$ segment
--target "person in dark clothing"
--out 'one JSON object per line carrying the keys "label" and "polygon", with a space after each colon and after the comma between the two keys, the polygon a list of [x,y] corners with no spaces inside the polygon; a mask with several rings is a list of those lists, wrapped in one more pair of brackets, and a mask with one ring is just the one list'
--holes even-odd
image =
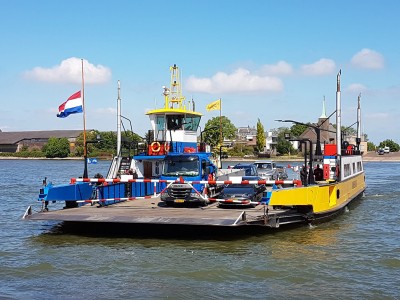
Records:
{"label": "person in dark clothing", "polygon": [[307,170],[306,166],[303,166],[300,171],[300,177],[302,184],[302,185],[306,185],[307,183]]}
{"label": "person in dark clothing", "polygon": [[322,181],[323,179],[323,171],[320,167],[318,163],[315,170],[314,168],[314,175],[315,181]]}

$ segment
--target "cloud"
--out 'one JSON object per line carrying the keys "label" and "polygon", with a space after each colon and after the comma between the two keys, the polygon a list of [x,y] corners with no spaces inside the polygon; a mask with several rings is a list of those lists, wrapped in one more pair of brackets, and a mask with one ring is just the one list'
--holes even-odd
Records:
{"label": "cloud", "polygon": [[330,59],[323,58],[318,61],[312,64],[306,65],[302,65],[301,68],[301,72],[306,75],[323,75],[332,74],[336,69],[336,65],[334,61]]}
{"label": "cloud", "polygon": [[[72,57],[62,61],[59,65],[57,65],[51,68],[36,67],[33,69],[25,72],[24,75],[26,78],[35,80],[40,81],[48,82],[67,83],[81,83],[82,79],[82,66],[81,59],[74,57]],[[92,84],[99,84],[104,83],[110,80],[111,76],[111,70],[108,68],[101,65],[96,66],[83,59],[84,71],[84,77],[85,83]]]}
{"label": "cloud", "polygon": [[288,63],[284,61],[278,61],[276,64],[272,65],[265,65],[261,67],[261,70],[262,74],[275,75],[289,75],[293,73],[293,69],[291,65]]}
{"label": "cloud", "polygon": [[351,64],[355,66],[356,67],[364,69],[380,69],[384,68],[384,57],[379,53],[375,51],[370,49],[364,48],[359,52],[354,55],[351,60]]}
{"label": "cloud", "polygon": [[381,120],[385,120],[389,118],[390,118],[391,115],[388,113],[377,112],[375,113],[367,114],[366,117],[370,119]]}
{"label": "cloud", "polygon": [[115,108],[107,107],[109,108],[99,108],[95,110],[96,114],[107,114],[116,115],[117,112]]}
{"label": "cloud", "polygon": [[230,93],[243,92],[247,93],[272,91],[277,92],[283,90],[283,84],[280,78],[268,76],[260,76],[252,74],[247,69],[240,68],[229,74],[220,71],[210,78],[197,78],[194,76],[189,77],[185,85],[186,89],[191,92],[200,92],[213,94],[216,93]]}
{"label": "cloud", "polygon": [[358,83],[353,83],[355,84],[351,84],[347,87],[347,91],[351,92],[355,92],[358,93],[363,92],[367,90],[367,87],[362,84]]}

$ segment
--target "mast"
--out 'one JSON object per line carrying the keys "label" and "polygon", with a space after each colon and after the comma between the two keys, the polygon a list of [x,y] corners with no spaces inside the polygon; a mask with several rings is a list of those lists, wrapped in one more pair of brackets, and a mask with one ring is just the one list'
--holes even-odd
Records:
{"label": "mast", "polygon": [[341,146],[342,142],[341,135],[341,98],[340,83],[341,69],[337,75],[337,83],[336,102],[336,136],[337,152],[338,158],[341,154]]}
{"label": "mast", "polygon": [[118,79],[118,89],[117,108],[117,157],[120,153],[121,149],[121,107],[120,88],[120,82]]}
{"label": "mast", "polygon": [[356,142],[358,150],[362,150],[360,149],[361,137],[361,110],[360,106],[361,92],[358,97],[357,117],[357,138]]}
{"label": "mast", "polygon": [[81,67],[82,87],[82,96],[83,116],[83,135],[84,155],[84,169],[83,178],[88,178],[87,161],[87,151],[86,132],[86,125],[85,110],[85,106],[84,87],[84,76],[83,59],[81,59]]}

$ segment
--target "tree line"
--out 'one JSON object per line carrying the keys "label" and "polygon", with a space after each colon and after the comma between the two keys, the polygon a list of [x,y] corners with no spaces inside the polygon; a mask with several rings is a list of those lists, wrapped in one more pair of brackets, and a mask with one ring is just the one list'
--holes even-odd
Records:
{"label": "tree line", "polygon": [[[220,150],[227,155],[239,157],[250,155],[252,156],[264,152],[266,139],[264,127],[259,118],[257,123],[256,146],[250,146],[235,140],[237,137],[237,129],[227,116],[209,118],[199,137],[199,142],[204,142],[210,145],[213,150],[218,154]],[[41,150],[36,149],[31,151],[24,145],[22,151],[15,153],[2,153],[2,155],[27,157],[45,157],[50,158],[81,157],[84,155],[84,143],[83,132],[77,138],[72,152],[68,139],[51,137]],[[95,130],[86,133],[87,149],[87,157],[111,157],[117,154],[116,152],[117,136],[116,132],[110,131],[102,132]],[[295,124],[290,127],[280,127],[272,130],[274,134],[277,138],[276,143],[276,151],[282,155],[296,155],[299,151],[293,148],[292,143],[285,139],[285,134],[289,133],[293,137],[299,137],[309,126],[306,124]],[[122,134],[122,143],[132,148],[137,147],[141,143],[145,143],[150,140],[147,135],[143,138],[131,131],[124,131]],[[367,143],[368,151],[373,151],[386,146],[390,147],[390,152],[396,152],[400,150],[400,146],[392,140],[387,139],[375,145],[371,142]],[[352,128],[342,128],[348,135],[355,135],[356,131]],[[223,139],[234,141],[229,147],[224,146]],[[368,140],[366,134],[364,139]]]}

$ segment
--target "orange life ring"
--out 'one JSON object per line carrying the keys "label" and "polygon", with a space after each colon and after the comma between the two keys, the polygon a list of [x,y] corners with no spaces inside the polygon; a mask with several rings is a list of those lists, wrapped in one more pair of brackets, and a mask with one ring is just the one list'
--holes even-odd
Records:
{"label": "orange life ring", "polygon": [[152,152],[156,153],[160,151],[161,147],[160,143],[158,142],[153,142],[151,145]]}
{"label": "orange life ring", "polygon": [[166,152],[169,152],[170,148],[170,146],[168,142],[167,141],[164,145],[164,148]]}

